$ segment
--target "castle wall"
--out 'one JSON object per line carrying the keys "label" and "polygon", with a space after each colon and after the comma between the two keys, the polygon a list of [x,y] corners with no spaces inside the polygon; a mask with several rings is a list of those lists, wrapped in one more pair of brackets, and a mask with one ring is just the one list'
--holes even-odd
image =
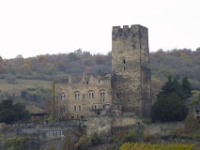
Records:
{"label": "castle wall", "polygon": [[114,117],[102,116],[100,117],[93,117],[88,120],[87,125],[87,135],[91,135],[96,132],[98,134],[103,134],[108,135],[116,132],[122,130],[127,130],[129,129],[137,131],[141,131],[145,134],[153,135],[155,134],[162,135],[169,134],[178,129],[183,128],[184,128],[184,122],[176,122],[162,123],[158,123],[144,124],[141,119],[137,118],[129,117],[130,116],[122,117]]}
{"label": "castle wall", "polygon": [[57,118],[62,118],[62,117],[70,119],[71,118],[83,118],[81,119],[88,118],[90,115],[90,110],[93,109],[99,109],[99,107],[102,107],[101,103],[111,103],[111,76],[112,75],[108,74],[103,77],[99,76],[95,77],[93,75],[89,77],[85,76],[79,77],[69,77],[64,79],[60,79],[56,81],[55,86],[56,91],[55,92],[56,98],[55,96],[56,104],[56,114]]}
{"label": "castle wall", "polygon": [[144,132],[146,134],[154,135],[155,134],[160,134],[162,135],[169,134],[178,129],[183,128],[184,128],[184,122],[180,121],[181,122],[174,122],[158,123],[154,123],[147,125],[145,125]]}
{"label": "castle wall", "polygon": [[129,28],[128,26],[123,26],[123,28],[119,27],[113,27],[112,36],[112,79],[111,83],[113,96],[113,103],[120,103],[123,107],[123,111],[134,112],[136,116],[143,117],[149,117],[151,105],[150,92],[150,87],[151,77],[149,65],[149,59],[148,36],[148,29],[140,25],[133,25]]}
{"label": "castle wall", "polygon": [[42,122],[38,124],[32,123],[25,123],[9,125],[5,125],[0,126],[0,149],[4,150],[3,149],[4,144],[3,142],[8,138],[13,138],[28,137],[30,141],[27,141],[27,150],[29,149],[34,150],[45,149],[49,147],[54,146],[56,150],[61,150],[64,143],[66,134],[69,136],[73,136],[70,131],[78,131],[79,127],[79,122],[75,121],[50,122]]}

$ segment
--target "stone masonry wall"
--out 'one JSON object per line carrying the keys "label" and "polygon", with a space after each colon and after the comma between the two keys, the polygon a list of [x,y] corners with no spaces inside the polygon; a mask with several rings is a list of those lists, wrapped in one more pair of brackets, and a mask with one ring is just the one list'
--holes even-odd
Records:
{"label": "stone masonry wall", "polygon": [[111,84],[113,96],[112,103],[120,103],[123,107],[123,111],[134,112],[136,116],[143,117],[149,117],[151,105],[150,92],[151,79],[151,75],[149,65],[149,59],[148,36],[148,29],[140,25],[133,25],[129,28],[128,26],[123,26],[123,28],[119,27],[113,27],[112,36],[112,79]]}
{"label": "stone masonry wall", "polygon": [[81,77],[75,77],[75,76],[64,78],[66,79],[57,79],[55,83],[55,92],[56,96],[55,98],[56,104],[55,109],[56,107],[56,114],[57,118],[62,118],[62,117],[70,119],[71,118],[80,118],[85,119],[89,118],[90,114],[90,111],[94,106],[96,110],[97,108],[101,106],[97,104],[100,103],[111,103],[112,96],[111,93],[111,76],[112,75],[108,74],[104,76],[96,76],[98,77],[93,76],[93,75],[89,77],[84,75]]}
{"label": "stone masonry wall", "polygon": [[[79,122],[75,121],[50,122],[42,122],[38,124],[30,123],[17,124],[9,125],[5,125],[1,126],[0,131],[0,143],[2,143],[0,149],[4,150],[3,149],[3,141],[8,138],[9,138],[30,137],[32,140],[32,145],[31,142],[27,149],[35,150],[39,150],[38,148],[42,149],[46,149],[48,147],[54,146],[55,148],[55,150],[60,150],[62,146],[65,139],[65,134],[71,134],[71,131],[78,130],[79,126]],[[33,145],[38,145],[37,147]]]}
{"label": "stone masonry wall", "polygon": [[129,117],[92,117],[94,118],[90,118],[87,124],[87,135],[91,135],[96,132],[98,134],[104,134],[108,135],[112,133],[114,133],[120,130],[129,130],[127,129],[135,130],[139,130],[147,134],[151,135],[158,134],[160,135],[169,134],[176,130],[184,127],[184,122],[178,122],[164,123],[160,123],[144,124],[141,119],[137,118]]}

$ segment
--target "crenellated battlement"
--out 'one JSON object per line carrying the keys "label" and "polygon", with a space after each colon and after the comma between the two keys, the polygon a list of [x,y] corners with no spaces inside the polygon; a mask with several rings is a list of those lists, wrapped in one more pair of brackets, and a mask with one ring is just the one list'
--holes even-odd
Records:
{"label": "crenellated battlement", "polygon": [[104,81],[108,81],[106,80],[110,81],[111,77],[111,74],[107,74],[103,76],[99,76],[91,75],[89,76],[84,74],[81,76],[67,76],[56,78],[55,77],[55,81],[54,79],[55,83],[59,83],[74,84],[86,84],[95,83],[99,83]]}
{"label": "crenellated battlement", "polygon": [[123,38],[133,38],[138,35],[141,37],[139,38],[144,37],[148,37],[148,30],[147,28],[143,26],[138,24],[139,25],[131,25],[130,27],[127,25],[122,26],[124,27],[118,26],[114,26],[112,32],[112,37],[114,41],[117,40],[119,40]]}

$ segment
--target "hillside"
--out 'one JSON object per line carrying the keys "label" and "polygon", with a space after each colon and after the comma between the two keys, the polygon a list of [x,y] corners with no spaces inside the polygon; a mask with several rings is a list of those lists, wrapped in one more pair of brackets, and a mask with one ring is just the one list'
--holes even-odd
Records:
{"label": "hillside", "polygon": [[[33,108],[38,107],[42,109],[48,109],[47,106],[50,105],[51,95],[51,81],[56,77],[70,75],[81,75],[84,73],[88,75],[92,74],[101,75],[107,73],[111,73],[111,51],[107,55],[97,54],[93,55],[89,52],[78,49],[73,53],[65,54],[43,55],[39,55],[35,57],[23,58],[22,54],[13,59],[3,59],[0,56],[0,101],[3,99],[10,98],[16,101],[19,101],[31,106]],[[194,90],[200,90],[200,47],[195,51],[188,49],[176,49],[168,51],[159,50],[155,52],[150,53],[150,60],[152,75],[152,95],[154,99],[160,88],[166,80],[168,75],[171,75],[177,77],[177,79],[187,76],[191,83]]]}
{"label": "hillside", "polygon": [[16,79],[15,83],[9,83],[8,81],[1,79],[0,80],[0,100],[7,99],[11,99],[15,102],[20,102],[25,103],[28,107],[28,108],[32,113],[45,111],[44,110],[45,108],[47,112],[51,99],[51,81],[33,80],[20,79]]}

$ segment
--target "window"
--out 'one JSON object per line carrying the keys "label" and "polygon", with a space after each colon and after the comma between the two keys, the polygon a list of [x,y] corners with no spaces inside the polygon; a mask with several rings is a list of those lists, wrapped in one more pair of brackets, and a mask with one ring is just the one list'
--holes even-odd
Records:
{"label": "window", "polygon": [[199,114],[199,110],[196,110],[196,114]]}
{"label": "window", "polygon": [[79,105],[79,111],[81,111],[81,105]]}
{"label": "window", "polygon": [[89,99],[93,99],[95,97],[94,92],[95,91],[89,91],[88,93],[88,97]]}
{"label": "window", "polygon": [[80,92],[75,92],[74,95],[75,100],[76,99],[80,99]]}
{"label": "window", "polygon": [[99,93],[100,97],[100,101],[103,102],[105,101],[105,91],[100,91]]}
{"label": "window", "polygon": [[61,95],[60,93],[60,100],[66,100],[66,96],[63,92]]}
{"label": "window", "polygon": [[75,105],[74,108],[75,113],[77,110]]}
{"label": "window", "polygon": [[126,62],[124,58],[123,60],[123,64],[127,63]]}

